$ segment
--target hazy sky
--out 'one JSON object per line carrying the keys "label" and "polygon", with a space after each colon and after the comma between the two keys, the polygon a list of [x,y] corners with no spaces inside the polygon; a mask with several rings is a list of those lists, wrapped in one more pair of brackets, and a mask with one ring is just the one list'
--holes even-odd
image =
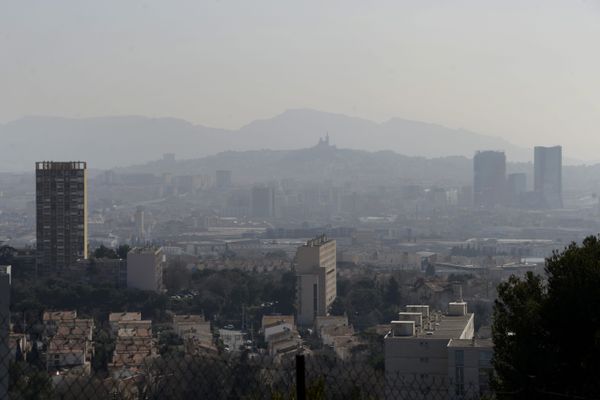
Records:
{"label": "hazy sky", "polygon": [[211,1],[55,0],[0,0],[0,123],[28,115],[89,116],[123,114],[178,117],[209,126],[236,128],[254,119],[270,117],[288,108],[312,108],[382,121],[395,116],[459,127],[505,138],[519,145],[563,144],[566,155],[600,160],[600,1],[507,1],[460,1],[270,0]]}

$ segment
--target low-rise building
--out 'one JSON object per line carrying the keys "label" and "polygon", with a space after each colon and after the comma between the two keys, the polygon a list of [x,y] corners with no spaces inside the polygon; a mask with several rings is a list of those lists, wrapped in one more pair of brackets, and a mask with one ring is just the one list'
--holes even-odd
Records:
{"label": "low-rise building", "polygon": [[111,368],[114,376],[119,377],[124,376],[124,370],[136,371],[143,366],[147,359],[156,356],[156,348],[152,333],[152,321],[148,320],[137,320],[138,313],[122,313],[118,316],[119,313],[113,313],[113,318],[117,326],[117,335],[112,360]]}
{"label": "low-rise building", "polygon": [[173,328],[175,332],[184,342],[184,348],[187,354],[214,353],[218,350],[214,344],[210,321],[208,321],[201,315],[191,315],[173,315]]}
{"label": "low-rise building", "polygon": [[286,331],[291,331],[296,330],[295,320],[293,315],[264,315],[262,318],[262,323],[261,330],[263,333],[265,342],[269,342],[270,337],[275,334]]}
{"label": "low-rise building", "polygon": [[451,339],[448,345],[448,361],[449,393],[451,399],[462,399],[466,396],[475,396],[484,395],[490,393],[490,382],[493,370],[493,367],[491,363],[493,355],[493,342],[489,339]]}
{"label": "low-rise building", "polygon": [[285,330],[280,332],[272,334],[269,338],[268,347],[268,352],[271,357],[273,357],[276,362],[280,362],[284,359],[291,357],[303,349],[302,344],[302,340],[297,330]]}
{"label": "low-rise building", "polygon": [[118,336],[119,324],[120,322],[137,321],[141,321],[141,312],[117,312],[109,314],[109,323],[113,336]]}
{"label": "low-rise building", "polygon": [[335,326],[333,327],[342,326],[348,326],[348,320],[347,316],[317,316],[315,319],[315,323],[314,325],[315,331],[319,336],[322,329],[326,327]]}
{"label": "low-rise building", "polygon": [[65,311],[47,311],[43,313],[44,331],[44,339],[47,343],[45,357],[47,371],[58,375],[75,370],[85,374],[91,373],[91,360],[93,352],[93,332],[95,324],[93,319],[85,319],[77,318],[77,312],[73,310]]}
{"label": "low-rise building", "polygon": [[219,329],[219,336],[224,345],[226,350],[234,352],[240,351],[241,347],[245,344],[245,341],[243,332],[236,330],[223,329]]}
{"label": "low-rise building", "polygon": [[[475,369],[480,367],[474,360],[480,356],[488,361],[485,368],[489,368],[491,341],[474,341],[474,314],[467,312],[467,304],[463,302],[450,302],[446,314],[429,312],[429,307],[425,305],[406,306],[406,312],[400,312],[398,321],[391,321],[391,330],[384,338],[384,350],[386,378],[393,388],[402,392],[395,395],[409,395],[416,399],[428,398],[438,394],[428,390],[439,390],[446,392],[450,389],[470,396],[487,390],[488,383],[475,378]],[[469,393],[465,392],[468,384]]]}

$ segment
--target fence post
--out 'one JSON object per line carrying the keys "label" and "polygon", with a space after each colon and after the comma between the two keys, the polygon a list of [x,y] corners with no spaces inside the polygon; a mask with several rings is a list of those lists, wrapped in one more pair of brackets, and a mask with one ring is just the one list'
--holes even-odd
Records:
{"label": "fence post", "polygon": [[296,400],[306,400],[306,390],[305,369],[305,356],[302,354],[297,354],[296,357]]}

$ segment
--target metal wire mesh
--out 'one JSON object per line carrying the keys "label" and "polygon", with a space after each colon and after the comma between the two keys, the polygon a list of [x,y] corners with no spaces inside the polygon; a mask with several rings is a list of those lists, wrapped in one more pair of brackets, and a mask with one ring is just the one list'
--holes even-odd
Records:
{"label": "metal wire mesh", "polygon": [[344,361],[331,354],[310,353],[299,355],[299,348],[271,355],[264,349],[243,346],[239,351],[228,351],[221,346],[212,346],[194,339],[164,341],[143,321],[123,323],[116,332],[106,325],[99,327],[93,319],[77,318],[67,312],[45,314],[40,323],[31,327],[29,332],[13,332],[5,315],[0,325],[0,399],[258,399],[445,399],[470,399],[481,398],[477,387],[467,387],[457,391],[444,379],[436,377],[425,379],[415,376],[387,374],[383,369],[361,361]]}

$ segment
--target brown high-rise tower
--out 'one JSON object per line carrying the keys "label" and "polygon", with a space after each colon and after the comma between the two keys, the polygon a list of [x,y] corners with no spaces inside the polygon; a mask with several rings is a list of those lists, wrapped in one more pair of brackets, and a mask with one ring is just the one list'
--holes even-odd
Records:
{"label": "brown high-rise tower", "polygon": [[63,162],[44,161],[36,163],[36,193],[37,263],[39,272],[49,272],[53,269],[71,266],[78,259],[87,258],[87,211],[86,162],[77,161]]}

